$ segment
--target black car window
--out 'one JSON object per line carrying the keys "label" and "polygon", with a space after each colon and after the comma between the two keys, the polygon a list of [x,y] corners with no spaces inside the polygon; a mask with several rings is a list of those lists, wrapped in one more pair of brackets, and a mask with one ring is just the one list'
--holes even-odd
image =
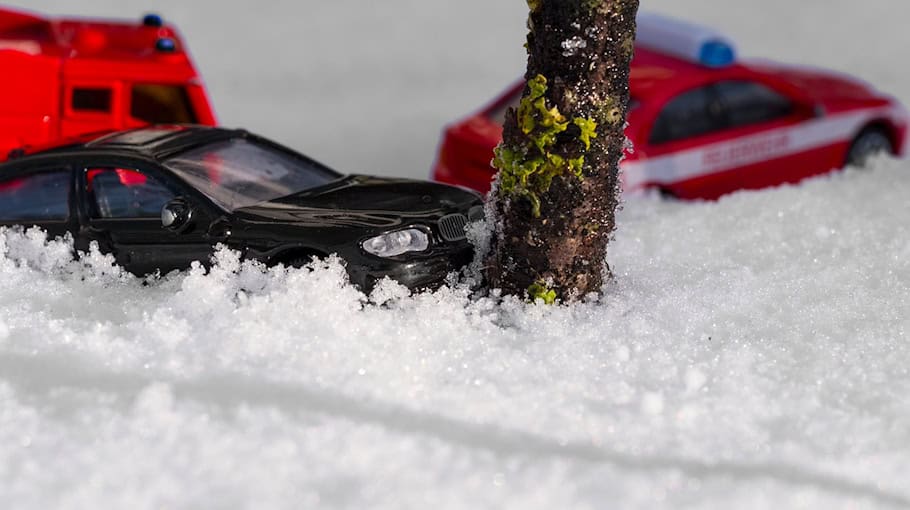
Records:
{"label": "black car window", "polygon": [[184,87],[171,85],[143,84],[134,84],[131,89],[130,116],[153,124],[162,123],[196,123],[197,119],[192,108],[188,93]]}
{"label": "black car window", "polygon": [[69,216],[69,208],[70,171],[66,170],[56,170],[41,173],[0,180],[0,221],[53,221],[66,220]]}
{"label": "black car window", "polygon": [[788,98],[762,84],[746,81],[724,81],[716,84],[715,88],[724,107],[730,128],[740,127],[767,122],[790,115],[793,111],[793,104]]}
{"label": "black car window", "polygon": [[176,196],[170,190],[150,176],[133,169],[105,167],[106,168],[90,168],[86,170],[86,186],[92,211],[92,216],[96,218],[159,218],[164,205]]}

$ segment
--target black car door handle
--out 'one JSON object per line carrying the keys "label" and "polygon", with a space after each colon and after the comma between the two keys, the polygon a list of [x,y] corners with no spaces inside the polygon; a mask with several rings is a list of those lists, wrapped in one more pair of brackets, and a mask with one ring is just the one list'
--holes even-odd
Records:
{"label": "black car door handle", "polygon": [[215,241],[225,241],[229,236],[230,238],[232,232],[230,223],[225,218],[220,218],[211,223],[208,229],[207,234],[209,238]]}

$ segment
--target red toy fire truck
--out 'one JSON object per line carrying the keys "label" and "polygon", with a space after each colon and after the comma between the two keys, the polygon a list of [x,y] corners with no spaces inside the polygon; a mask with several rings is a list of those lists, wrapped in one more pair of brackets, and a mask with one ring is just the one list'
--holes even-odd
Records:
{"label": "red toy fire truck", "polygon": [[175,28],[162,22],[158,15],[148,15],[134,22],[78,19],[51,19],[0,7],[0,69],[4,70],[0,84],[0,160],[6,159],[11,151],[20,150],[24,147],[48,145],[91,132],[137,127],[153,123],[185,123],[215,125],[216,120],[203,84]]}
{"label": "red toy fire truck", "polygon": [[[851,164],[860,164],[879,151],[903,156],[907,147],[908,113],[898,101],[858,80],[830,72],[767,62],[742,62],[737,59],[732,41],[713,29],[655,15],[639,15],[635,55],[630,76],[631,99],[626,133],[636,148],[622,164],[624,187],[627,191],[650,188],[681,199],[712,199],[736,190],[761,188],[792,182]],[[485,109],[445,129],[433,176],[436,180],[487,191],[495,172],[489,163],[501,138],[505,110],[518,104],[525,82],[517,82]]]}

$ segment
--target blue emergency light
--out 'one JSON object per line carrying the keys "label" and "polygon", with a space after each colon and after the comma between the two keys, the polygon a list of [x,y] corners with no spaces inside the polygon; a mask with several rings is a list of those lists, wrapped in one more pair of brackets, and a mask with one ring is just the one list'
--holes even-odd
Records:
{"label": "blue emergency light", "polygon": [[708,67],[722,67],[730,65],[735,62],[735,53],[733,48],[728,44],[722,41],[710,41],[702,44],[699,60],[702,64]]}
{"label": "blue emergency light", "polygon": [[146,14],[143,18],[142,22],[144,26],[151,27],[159,27],[163,26],[163,20],[161,16],[157,14],[151,13],[150,14]]}
{"label": "blue emergency light", "polygon": [[653,13],[639,13],[637,20],[637,31],[636,44],[694,63],[713,68],[724,67],[736,63],[736,49],[732,40],[715,29]]}
{"label": "blue emergency light", "polygon": [[169,37],[162,37],[156,40],[155,49],[160,52],[166,53],[170,53],[176,51],[176,41]]}

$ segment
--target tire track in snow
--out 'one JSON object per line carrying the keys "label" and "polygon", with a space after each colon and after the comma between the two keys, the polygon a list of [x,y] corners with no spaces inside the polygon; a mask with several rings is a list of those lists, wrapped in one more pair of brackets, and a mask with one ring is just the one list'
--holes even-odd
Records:
{"label": "tire track in snow", "polygon": [[298,384],[256,380],[239,375],[210,376],[192,380],[153,378],[135,374],[91,370],[64,356],[43,356],[39,358],[22,354],[0,353],[0,379],[7,381],[21,393],[39,395],[57,389],[71,389],[101,392],[115,395],[128,402],[150,384],[167,383],[175,396],[228,410],[242,404],[276,408],[287,413],[310,412],[359,423],[379,425],[393,433],[428,436],[451,444],[495,453],[502,456],[533,458],[540,460],[564,460],[611,465],[619,470],[647,472],[677,470],[695,479],[726,478],[744,481],[767,480],[785,485],[812,487],[824,492],[867,499],[882,505],[904,508],[910,507],[910,496],[882,489],[874,485],[780,463],[739,463],[724,461],[705,461],[669,456],[626,454],[583,442],[564,442],[548,437],[489,424],[476,424],[438,415],[423,413],[392,404],[366,401],[322,388],[312,389]]}

